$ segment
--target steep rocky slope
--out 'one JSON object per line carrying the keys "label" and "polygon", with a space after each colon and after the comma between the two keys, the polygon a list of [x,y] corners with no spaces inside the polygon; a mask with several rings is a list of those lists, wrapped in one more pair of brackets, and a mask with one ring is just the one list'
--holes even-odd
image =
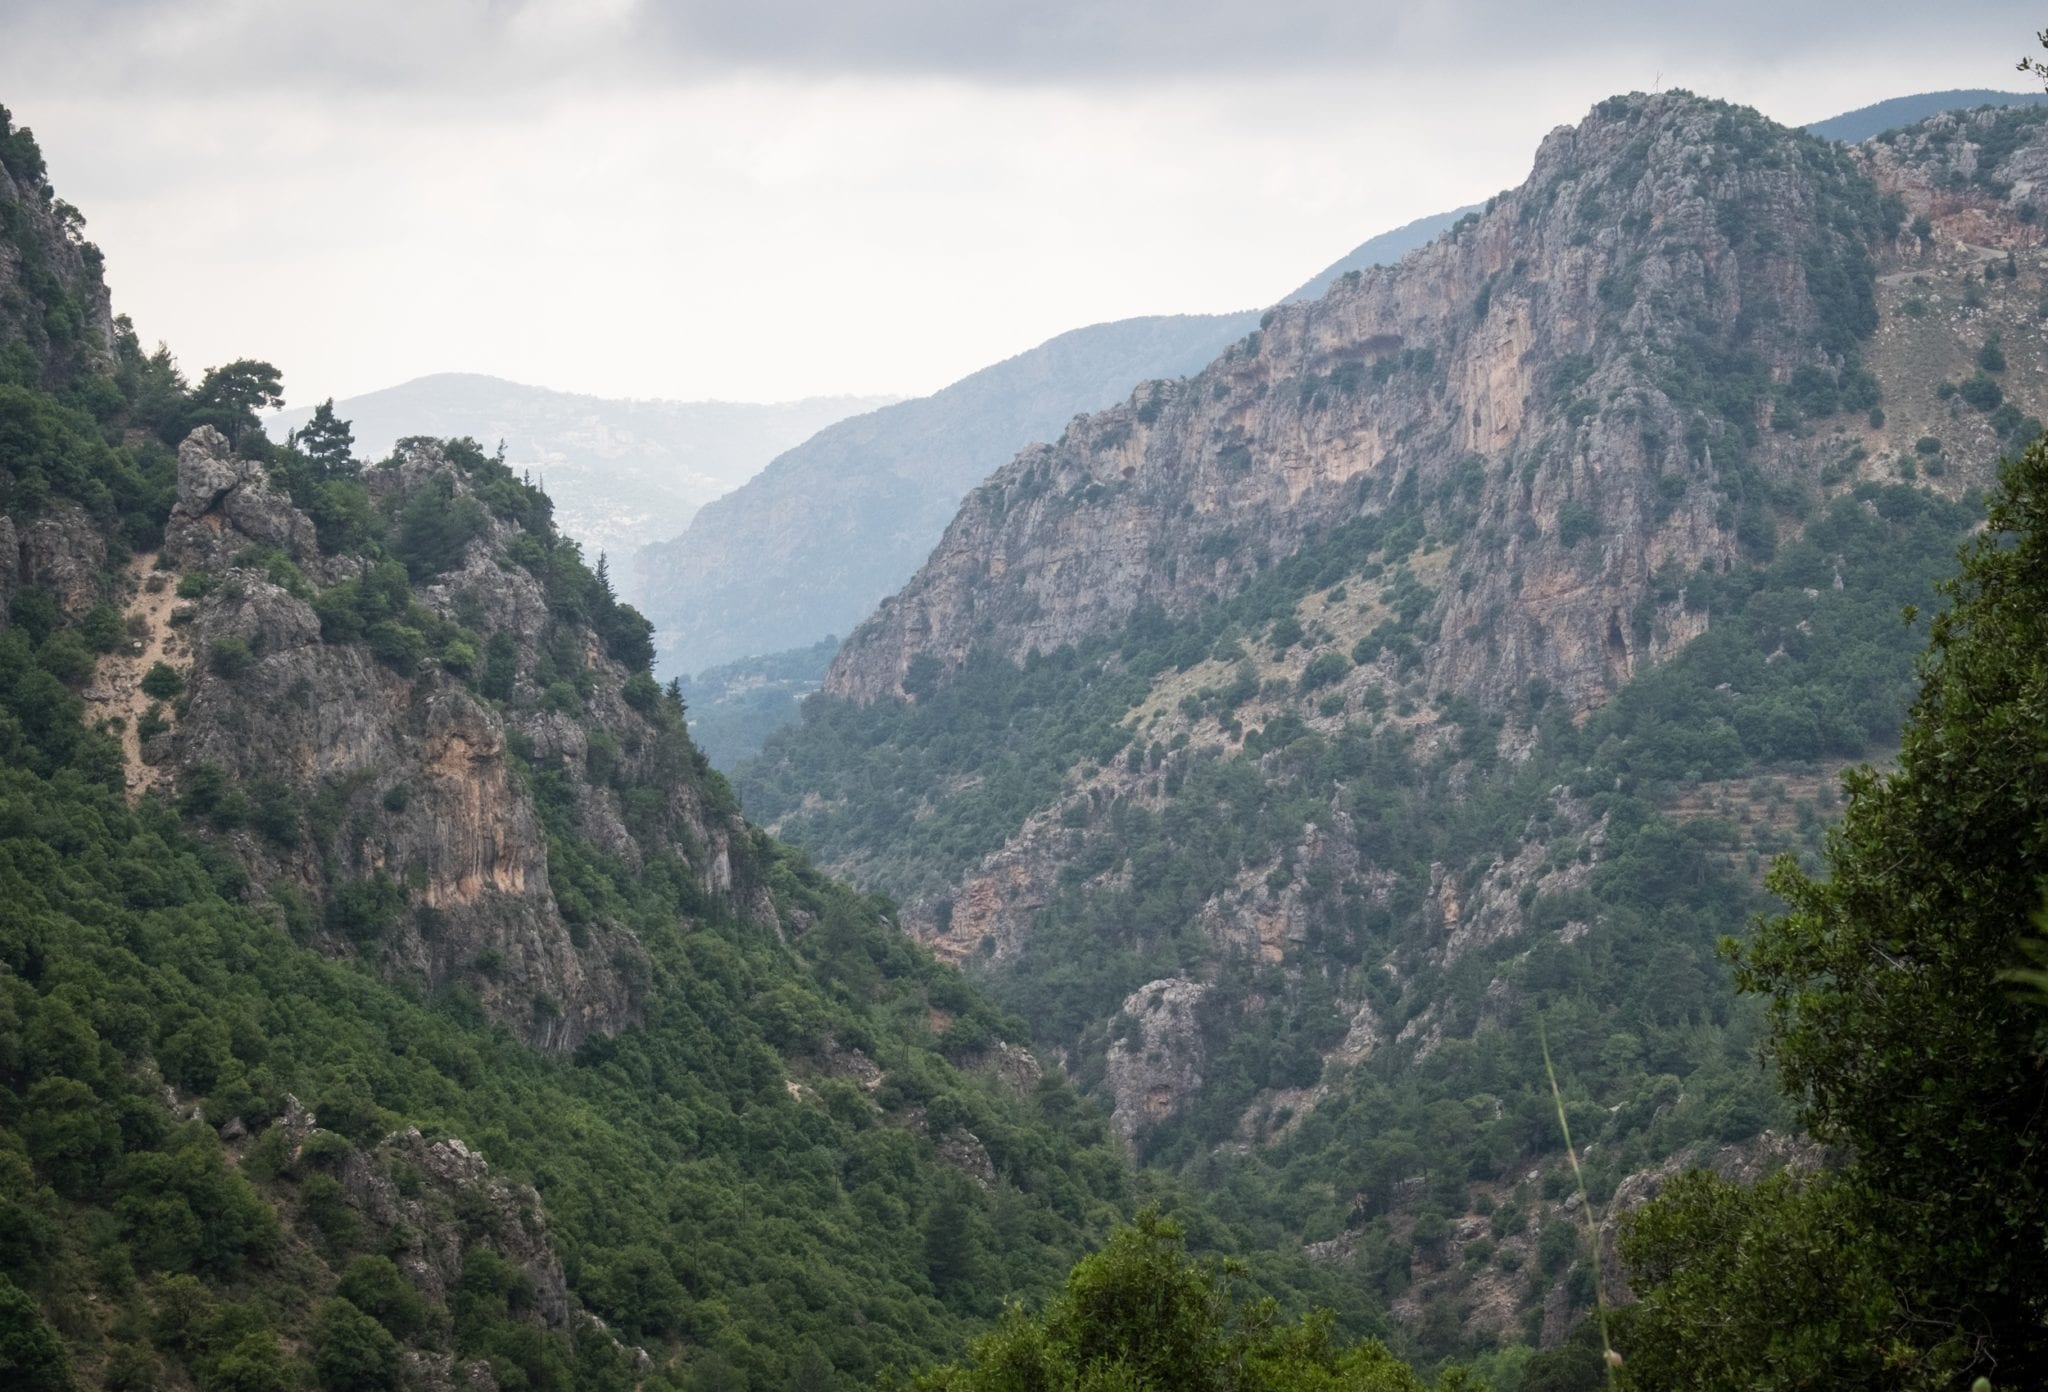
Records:
{"label": "steep rocky slope", "polygon": [[[743,484],[772,459],[839,420],[890,404],[891,398],[825,397],[777,403],[613,399],[530,386],[478,374],[438,373],[334,403],[337,416],[352,423],[358,456],[375,461],[388,456],[402,437],[473,438],[489,448],[503,442],[510,467],[538,478],[555,502],[557,523],[592,554],[606,553],[622,563],[640,547],[677,535],[701,506]],[[280,443],[312,415],[309,407],[267,417],[266,429]]]}
{"label": "steep rocky slope", "polygon": [[2038,110],[1945,117],[1850,151],[1719,104],[1671,94],[1616,99],[1545,142],[1530,181],[1409,260],[1270,315],[1260,331],[1186,382],[1156,383],[1022,455],[971,495],[925,569],[846,642],[804,721],[739,775],[747,807],[863,883],[904,895],[913,931],[976,971],[1113,1104],[1123,1134],[1289,1240],[1351,1263],[1441,1355],[1493,1338],[1555,1338],[1591,1288],[1570,1267],[1568,1199],[1540,1044],[1557,1054],[1597,1201],[1685,1147],[1743,1142],[1785,1119],[1747,1058],[1756,1020],[1729,994],[1713,943],[1745,929],[1769,855],[1812,850],[1843,762],[1883,756],[1905,710],[1917,638],[1897,620],[1948,568],[2001,452],[2037,431],[2048,393],[2037,194],[2048,134]]}
{"label": "steep rocky slope", "polygon": [[[1348,518],[1413,503],[1436,533],[1462,533],[1458,563],[1428,616],[1446,634],[1478,629],[1484,641],[1433,644],[1423,657],[1429,686],[1501,703],[1540,679],[1581,710],[1600,701],[1637,666],[1693,635],[1678,599],[1652,600],[1656,575],[1730,565],[1781,527],[1771,493],[1857,448],[1887,458],[1912,443],[1904,424],[1874,425],[1884,389],[1864,365],[1862,343],[1876,327],[1872,251],[1896,248],[1908,214],[1949,198],[1888,149],[1861,159],[1690,97],[1618,99],[1543,143],[1530,179],[1461,229],[1402,263],[1342,283],[1320,302],[1272,310],[1258,333],[1186,383],[1146,383],[1124,406],[1074,424],[1058,444],[1030,451],[972,494],[924,570],[845,642],[826,690],[862,701],[896,693],[920,657],[954,671],[977,642],[1015,659],[1116,628],[1147,604],[1176,619],[1242,587],[1261,565]],[[1943,209],[1955,237],[1972,211]],[[2005,235],[1974,237],[2000,252]]]}
{"label": "steep rocky slope", "polygon": [[[355,887],[404,886],[384,903],[325,913],[315,939],[334,952],[360,952],[431,989],[453,980],[474,981],[484,1008],[542,1048],[571,1049],[593,1032],[613,1034],[638,1017],[629,977],[645,978],[645,955],[633,938],[595,916],[565,916],[570,889],[551,882],[547,836],[523,765],[567,778],[581,835],[604,853],[636,867],[645,855],[674,856],[689,866],[702,895],[731,895],[744,912],[771,929],[775,915],[758,885],[734,882],[735,847],[748,833],[730,808],[713,808],[680,749],[663,744],[647,690],[628,705],[629,672],[591,632],[564,620],[562,593],[549,594],[548,570],[507,563],[515,547],[535,540],[519,523],[485,513],[477,490],[507,484],[490,463],[420,443],[367,476],[369,497],[394,514],[422,495],[457,513],[466,506],[482,525],[417,594],[414,636],[445,626],[440,662],[412,659],[404,635],[335,644],[338,608],[315,609],[321,591],[388,583],[358,554],[323,554],[313,524],[253,461],[235,458],[220,433],[202,427],[180,446],[177,495],[152,581],[195,594],[169,620],[190,632],[192,658],[174,723],[140,752],[182,788],[201,775],[270,800],[263,827],[230,834],[260,884],[287,887],[330,909]],[[668,796],[634,837],[622,817],[626,789],[663,786]],[[576,662],[567,695],[542,689],[565,647]],[[486,671],[502,706],[477,689]]]}
{"label": "steep rocky slope", "polygon": [[84,373],[112,368],[116,339],[109,294],[101,277],[102,255],[83,235],[83,221],[74,208],[54,196],[42,157],[29,131],[15,127],[10,112],[0,106],[0,232],[0,341],[6,344],[6,358],[0,361],[0,381],[56,387],[77,381]]}
{"label": "steep rocky slope", "polygon": [[916,567],[966,491],[1030,440],[1051,435],[1078,413],[1112,402],[1139,378],[1194,370],[1250,325],[1253,315],[1145,317],[1075,330],[924,397],[841,422],[779,457],[747,484],[704,510],[680,538],[645,548],[634,557],[632,584],[657,626],[663,671],[680,673],[810,644],[829,633],[844,633]]}
{"label": "steep rocky slope", "polygon": [[[41,1388],[553,1388],[849,1386],[959,1349],[1009,1298],[1039,1295],[1134,1201],[1135,1182],[1101,1115],[1019,1045],[1021,1025],[903,936],[888,905],[849,890],[745,822],[650,670],[650,629],[554,526],[547,497],[468,441],[418,441],[372,468],[272,446],[254,415],[266,369],[246,363],[191,388],[167,353],[145,357],[116,322],[103,359],[76,308],[105,303],[96,260],[54,198],[27,133],[0,126],[6,267],[17,273],[0,342],[0,901],[0,1380]],[[1300,1263],[1261,1261],[1273,1289],[1328,1292],[1356,1324],[1367,1308]]]}

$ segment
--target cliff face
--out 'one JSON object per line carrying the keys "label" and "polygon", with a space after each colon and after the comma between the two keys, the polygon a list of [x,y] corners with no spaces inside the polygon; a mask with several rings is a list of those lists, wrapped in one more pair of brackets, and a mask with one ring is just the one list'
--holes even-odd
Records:
{"label": "cliff face", "polygon": [[1928,165],[1884,151],[1854,155],[1715,103],[1672,94],[1615,99],[1542,143],[1529,181],[1401,264],[1340,281],[1321,301],[1272,310],[1261,329],[1191,380],[1143,385],[1126,404],[1074,424],[1058,444],[1031,449],[971,494],[925,568],[848,639],[826,682],[829,692],[860,701],[896,696],[921,658],[950,673],[981,643],[1014,660],[1113,630],[1150,605],[1175,618],[1234,591],[1309,538],[1357,515],[1409,516],[1457,549],[1427,621],[1450,640],[1427,648],[1429,686],[1502,704],[1540,680],[1583,711],[1694,634],[1679,595],[1656,578],[1733,565],[1791,527],[1776,500],[1861,445],[1867,457],[1898,448],[1904,425],[1873,425],[1884,391],[1865,365],[1862,345],[1878,322],[1873,256],[1903,254],[1904,219],[1917,211],[1997,222],[2015,244],[2035,245],[2039,234],[2018,218],[2033,154],[2006,152],[2008,189],[1935,190]]}
{"label": "cliff face", "polygon": [[101,274],[103,256],[83,235],[84,222],[77,210],[55,197],[40,155],[26,130],[14,128],[10,114],[0,106],[0,382],[56,386],[111,364],[116,343],[110,296]]}
{"label": "cliff face", "polygon": [[1147,317],[1078,329],[961,380],[926,398],[903,402],[835,424],[777,458],[746,484],[705,507],[682,536],[643,549],[634,559],[634,590],[658,627],[664,669],[692,672],[740,658],[802,646],[847,630],[916,568],[959,505],[959,497],[1028,442],[1049,437],[1077,413],[1106,404],[1138,377],[1191,371],[1251,325],[1252,315]]}
{"label": "cliff face", "polygon": [[1530,182],[1398,266],[1339,282],[1321,302],[1276,309],[1259,332],[1187,382],[1154,384],[1021,456],[970,496],[927,567],[844,644],[820,699],[739,778],[751,811],[857,881],[903,898],[905,927],[1026,1016],[1147,1157],[1246,1194],[1314,1251],[1417,1277],[1386,1292],[1402,1318],[1551,1338],[1570,1325],[1558,1240],[1570,1213],[1543,1050],[1594,1109],[1570,1124],[1615,1184],[1690,1146],[1739,1142],[1787,1122],[1738,1043],[1754,1027],[1713,948],[1770,906],[1759,885],[1770,856],[1816,847],[1844,764],[1886,756],[1911,690],[1918,635],[1897,623],[1902,605],[1929,605],[2002,455],[2048,415],[2047,263],[2036,213],[2048,123],[2027,113],[1951,115],[1850,151],[1715,104],[1671,94],[1615,100],[1543,144]]}
{"label": "cliff face", "polygon": [[[550,870],[549,838],[534,801],[537,776],[560,780],[583,838],[630,865],[646,853],[683,857],[706,895],[733,895],[772,925],[773,908],[733,871],[744,829],[735,812],[710,808],[694,771],[672,769],[654,729],[623,697],[628,674],[588,631],[557,621],[541,578],[508,558],[520,529],[498,518],[464,547],[459,562],[414,592],[429,615],[497,644],[508,707],[494,705],[441,663],[407,674],[362,642],[326,642],[315,590],[367,578],[371,567],[357,555],[321,553],[313,523],[254,461],[234,457],[218,432],[203,426],[180,449],[177,498],[158,560],[132,572],[136,642],[170,639],[169,661],[186,683],[167,730],[140,744],[131,783],[189,794],[197,780],[251,792],[268,812],[227,834],[257,884],[274,897],[293,894],[317,912],[302,929],[328,951],[366,956],[388,974],[433,988],[452,983],[473,987],[486,1010],[541,1047],[561,1050],[633,1022],[646,958],[631,934],[598,918],[569,920]],[[422,490],[444,488],[450,509],[475,500],[476,482],[436,447],[420,446],[366,476],[371,496],[394,514]],[[535,672],[566,644],[585,671],[575,710],[547,700]],[[626,828],[621,798],[637,787],[658,799],[638,838]],[[167,586],[197,595],[158,618]]]}

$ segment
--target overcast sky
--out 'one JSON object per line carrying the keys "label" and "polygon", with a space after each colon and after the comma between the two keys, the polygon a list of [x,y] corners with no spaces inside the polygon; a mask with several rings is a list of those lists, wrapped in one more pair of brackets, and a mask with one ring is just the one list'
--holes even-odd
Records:
{"label": "overcast sky", "polygon": [[1793,124],[1916,90],[2029,85],[2012,67],[2043,17],[2012,1],[1898,4],[1890,0],[1582,0],[636,0],[0,0],[0,100],[39,136],[61,195],[80,206],[106,255],[116,306],[193,370],[240,355],[276,361],[294,402],[358,393],[438,370],[467,370],[604,395],[766,400],[835,392],[922,393],[1072,326],[1135,314],[1227,310],[1267,303],[1370,235],[1518,183],[1542,134],[1613,92],[1677,86],[1748,103]]}

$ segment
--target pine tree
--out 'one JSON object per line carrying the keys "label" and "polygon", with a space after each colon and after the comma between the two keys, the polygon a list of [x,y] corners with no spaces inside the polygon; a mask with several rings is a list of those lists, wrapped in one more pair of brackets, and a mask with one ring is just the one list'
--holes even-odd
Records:
{"label": "pine tree", "polygon": [[279,408],[283,404],[281,374],[275,366],[259,360],[242,359],[208,370],[193,393],[193,424],[212,424],[236,444],[251,429],[260,429],[259,410]]}
{"label": "pine tree", "polygon": [[352,452],[354,441],[350,422],[341,420],[335,415],[333,399],[329,398],[316,407],[309,421],[290,436],[290,443],[310,460],[321,477],[355,474],[360,467]]}

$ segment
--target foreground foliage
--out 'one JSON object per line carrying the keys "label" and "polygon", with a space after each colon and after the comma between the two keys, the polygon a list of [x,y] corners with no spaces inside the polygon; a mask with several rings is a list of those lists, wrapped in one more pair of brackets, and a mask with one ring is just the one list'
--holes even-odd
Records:
{"label": "foreground foliage", "polygon": [[[1285,1321],[1271,1301],[1247,1300],[1231,1266],[1189,1259],[1178,1227],[1148,1212],[1073,1270],[1060,1294],[1037,1315],[1013,1307],[994,1331],[974,1341],[969,1363],[933,1370],[914,1381],[913,1392],[1007,1392],[1025,1388],[1061,1392],[1426,1392],[1429,1386],[1375,1340],[1347,1345],[1335,1338],[1327,1313]],[[1442,1392],[1478,1386],[1454,1369],[1435,1384]]]}
{"label": "foreground foliage", "polygon": [[1768,1052],[1816,1138],[1845,1148],[1850,1161],[1838,1174],[1744,1191],[1698,1177],[1636,1220],[1622,1250],[1650,1288],[1628,1325],[1629,1351],[1642,1386],[1949,1386],[1980,1373],[2005,1386],[2039,1386],[2048,1376],[2048,1140],[2048,1016],[2005,978],[2024,964],[2048,869],[2048,443],[2038,442],[2012,463],[1932,632],[1896,772],[1852,774],[1846,815],[1827,840],[1825,879],[1782,863],[1771,884],[1791,907],[1735,953],[1741,987],[1770,1000]]}

